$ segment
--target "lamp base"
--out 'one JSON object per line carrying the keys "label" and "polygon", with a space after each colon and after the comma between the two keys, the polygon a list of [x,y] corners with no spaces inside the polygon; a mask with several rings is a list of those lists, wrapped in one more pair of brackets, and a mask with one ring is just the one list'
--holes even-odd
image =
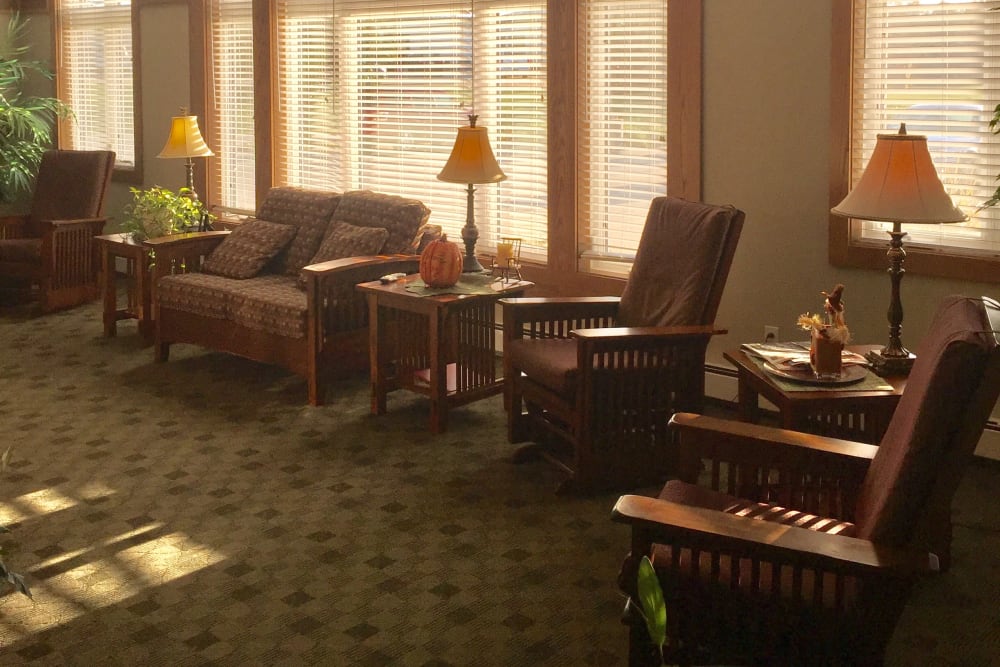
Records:
{"label": "lamp base", "polygon": [[463,265],[463,273],[478,272],[486,271],[474,254],[470,255],[468,254],[464,256]]}
{"label": "lamp base", "polygon": [[906,356],[886,356],[880,351],[871,351],[865,354],[865,358],[869,363],[872,371],[881,377],[902,376],[908,375],[916,358],[915,354],[907,352]]}

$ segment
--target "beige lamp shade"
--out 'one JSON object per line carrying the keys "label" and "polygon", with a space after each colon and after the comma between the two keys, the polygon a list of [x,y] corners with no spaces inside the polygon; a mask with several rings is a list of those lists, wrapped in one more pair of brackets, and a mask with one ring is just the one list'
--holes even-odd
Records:
{"label": "beige lamp shade", "polygon": [[479,184],[501,182],[507,177],[497,163],[489,142],[486,128],[475,126],[475,116],[470,116],[470,125],[459,129],[450,157],[437,177],[440,181],[468,184]]}
{"label": "beige lamp shade", "polygon": [[205,142],[201,134],[197,120],[197,116],[189,115],[173,116],[168,140],[157,157],[164,158],[179,158],[204,157],[214,155]]}
{"label": "beige lamp shade", "polygon": [[907,135],[904,123],[897,134],[878,134],[876,145],[869,162],[859,181],[846,197],[831,212],[846,217],[875,221],[912,224],[934,224],[966,221],[967,216],[953,204],[938,176],[927,147],[927,137],[920,135]]}

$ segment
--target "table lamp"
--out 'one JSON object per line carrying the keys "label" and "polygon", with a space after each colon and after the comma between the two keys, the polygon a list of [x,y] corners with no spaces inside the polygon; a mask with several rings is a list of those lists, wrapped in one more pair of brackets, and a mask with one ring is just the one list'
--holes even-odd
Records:
{"label": "table lamp", "polygon": [[900,297],[900,282],[905,271],[902,267],[905,256],[901,224],[939,224],[965,221],[968,217],[955,206],[940,180],[931,159],[925,135],[907,135],[904,123],[897,134],[879,134],[873,153],[858,183],[831,212],[842,217],[893,223],[893,229],[887,232],[891,238],[888,251],[891,297],[887,315],[889,323],[889,343],[880,350],[866,354],[874,372],[883,375],[907,375],[916,357],[902,346],[900,334],[903,312]]}
{"label": "table lamp", "polygon": [[181,106],[180,115],[172,117],[172,121],[169,135],[165,145],[157,157],[164,158],[186,158],[186,173],[188,196],[197,202],[198,196],[194,188],[193,157],[206,157],[214,155],[203,139],[197,121],[197,116],[187,114],[187,109]]}
{"label": "table lamp", "polygon": [[463,265],[463,272],[483,271],[483,267],[476,258],[475,247],[479,235],[474,218],[474,184],[495,183],[505,180],[506,176],[497,163],[491,148],[485,128],[476,126],[477,115],[469,114],[469,126],[459,128],[455,143],[448,161],[437,177],[441,181],[467,184],[467,207],[466,222],[461,233],[466,249]]}

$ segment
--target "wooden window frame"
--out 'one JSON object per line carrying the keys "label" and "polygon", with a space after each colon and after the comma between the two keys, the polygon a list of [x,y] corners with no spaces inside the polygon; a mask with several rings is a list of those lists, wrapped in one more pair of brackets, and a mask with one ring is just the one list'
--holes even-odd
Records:
{"label": "wooden window frame", "polygon": [[[853,105],[851,80],[852,76],[853,27],[854,2],[833,2],[832,11],[830,175],[829,204],[831,209],[846,196],[850,188],[850,160],[852,128],[851,124]],[[920,246],[904,246],[906,254],[905,265],[906,272],[911,274],[962,280],[974,279],[980,282],[1000,282],[1000,257],[984,252],[969,251],[961,252],[951,249],[937,249]],[[862,239],[860,235],[860,222],[836,216],[830,213],[828,230],[828,260],[833,266],[870,269],[885,271],[888,265],[886,254],[889,243]]]}

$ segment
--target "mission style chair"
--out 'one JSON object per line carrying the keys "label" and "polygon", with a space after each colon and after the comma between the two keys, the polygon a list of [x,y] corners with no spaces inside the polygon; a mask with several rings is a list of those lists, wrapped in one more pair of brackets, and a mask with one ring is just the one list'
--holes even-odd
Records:
{"label": "mission style chair", "polygon": [[652,559],[667,602],[669,660],[697,664],[870,665],[879,664],[915,580],[950,561],[950,508],[954,493],[1000,392],[1000,305],[989,298],[945,298],[921,346],[904,393],[879,446],[687,414],[674,415],[671,427],[680,435],[680,479],[667,482],[657,498],[623,495],[614,508],[613,520],[632,526],[631,551],[623,566],[618,585],[630,596],[625,621],[630,625],[630,665],[660,665],[660,658],[635,607],[638,566],[644,554]]}
{"label": "mission style chair", "polygon": [[41,309],[46,312],[78,305],[95,299],[99,296],[98,274],[100,265],[94,237],[101,234],[107,220],[104,216],[107,192],[115,162],[115,153],[110,151],[86,151],[50,150],[43,153],[29,215],[0,217],[0,281],[12,281],[16,286],[30,289],[37,285]]}
{"label": "mission style chair", "polygon": [[726,332],[713,326],[744,221],[744,213],[730,206],[717,206],[661,196],[652,200],[630,276],[621,297],[503,298],[505,403],[508,410],[508,438],[511,443],[535,441],[515,454],[516,461],[538,452],[570,474],[560,490],[588,492],[611,488],[621,489],[664,479],[675,465],[667,424],[674,411],[700,411],[703,405],[705,352],[711,336]]}

